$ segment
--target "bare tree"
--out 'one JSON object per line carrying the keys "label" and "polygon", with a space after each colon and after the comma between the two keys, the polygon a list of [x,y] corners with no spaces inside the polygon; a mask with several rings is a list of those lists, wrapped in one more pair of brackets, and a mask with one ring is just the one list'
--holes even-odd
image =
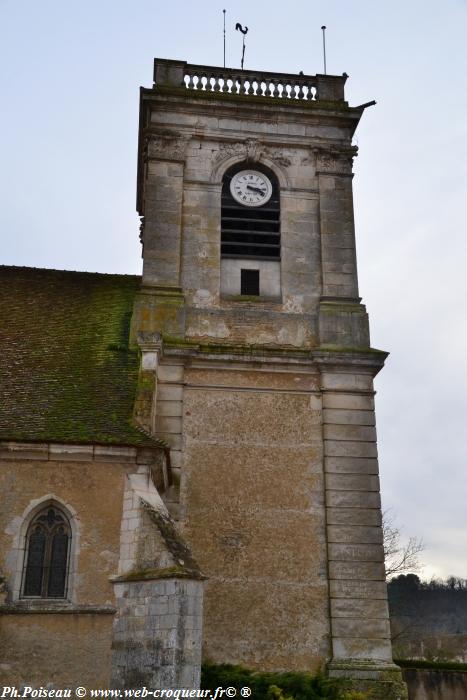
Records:
{"label": "bare tree", "polygon": [[422,567],[419,556],[425,548],[423,541],[415,537],[411,537],[405,541],[402,540],[401,530],[396,522],[396,518],[392,510],[388,509],[383,512],[382,520],[383,540],[386,576],[387,579],[400,574],[419,571]]}

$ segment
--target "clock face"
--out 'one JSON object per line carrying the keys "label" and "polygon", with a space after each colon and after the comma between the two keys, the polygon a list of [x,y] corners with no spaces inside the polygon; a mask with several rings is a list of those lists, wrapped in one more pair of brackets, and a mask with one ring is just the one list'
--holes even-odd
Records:
{"label": "clock face", "polygon": [[267,203],[271,197],[272,193],[272,184],[268,177],[262,173],[255,170],[242,170],[234,175],[231,180],[230,187],[231,194],[236,201],[246,206],[253,207],[261,206]]}

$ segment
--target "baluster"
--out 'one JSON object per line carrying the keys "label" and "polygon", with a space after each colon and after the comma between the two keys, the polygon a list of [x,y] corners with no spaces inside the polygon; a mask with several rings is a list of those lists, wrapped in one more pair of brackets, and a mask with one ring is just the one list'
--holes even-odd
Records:
{"label": "baluster", "polygon": [[254,93],[253,92],[252,83],[251,79],[247,79],[245,82],[245,86],[246,85],[249,87],[245,87],[245,94],[249,95]]}
{"label": "baluster", "polygon": [[207,83],[208,85],[208,79],[206,75],[206,74],[203,73],[200,78],[201,88],[201,90],[206,91],[208,90]]}
{"label": "baluster", "polygon": [[234,83],[232,79],[233,78],[228,78],[225,84],[227,89],[226,92],[231,94],[234,90]]}
{"label": "baluster", "polygon": [[199,77],[195,75],[193,75],[192,78],[192,89],[197,90],[199,89]]}
{"label": "baluster", "polygon": [[210,81],[211,83],[211,91],[216,92],[218,92],[220,89],[218,76],[213,76]]}
{"label": "baluster", "polygon": [[275,97],[280,98],[281,96],[280,83],[273,80],[272,82],[273,86],[273,97]]}
{"label": "baluster", "polygon": [[304,83],[300,83],[298,87],[298,99],[305,100],[306,98],[306,92]]}
{"label": "baluster", "polygon": [[319,98],[317,90],[317,88],[313,86],[310,86],[309,95],[309,99],[314,100],[318,100]]}

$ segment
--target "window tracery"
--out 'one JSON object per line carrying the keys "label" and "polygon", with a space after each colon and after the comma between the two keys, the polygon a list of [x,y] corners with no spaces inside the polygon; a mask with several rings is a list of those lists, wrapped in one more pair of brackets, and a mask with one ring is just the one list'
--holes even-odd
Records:
{"label": "window tracery", "polygon": [[35,515],[28,528],[26,538],[22,593],[22,597],[33,598],[66,598],[67,584],[71,538],[71,528],[67,517],[58,507],[49,504]]}

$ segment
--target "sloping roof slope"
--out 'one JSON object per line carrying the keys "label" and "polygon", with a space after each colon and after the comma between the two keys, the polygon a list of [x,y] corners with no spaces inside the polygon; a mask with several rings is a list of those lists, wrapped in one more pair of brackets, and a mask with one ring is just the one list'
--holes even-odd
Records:
{"label": "sloping roof slope", "polygon": [[129,330],[134,298],[140,283],[138,276],[102,274],[0,266],[0,439],[6,440],[141,445],[154,446],[156,442],[134,427],[131,420],[137,385],[139,364],[138,352],[129,348]]}

